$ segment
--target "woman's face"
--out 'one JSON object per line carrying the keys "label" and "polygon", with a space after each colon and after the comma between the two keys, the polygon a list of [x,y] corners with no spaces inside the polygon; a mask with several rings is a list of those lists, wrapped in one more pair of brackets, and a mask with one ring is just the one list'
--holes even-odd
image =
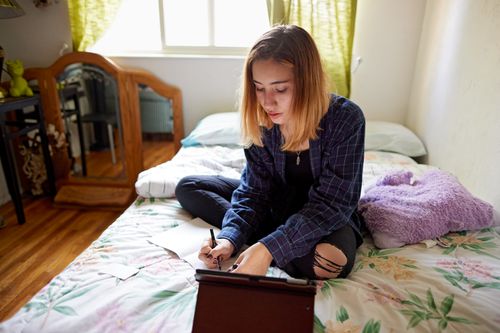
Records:
{"label": "woman's face", "polygon": [[290,118],[291,108],[294,92],[294,78],[292,66],[279,63],[274,60],[258,60],[253,63],[252,72],[257,100],[274,124],[283,125],[287,123]]}

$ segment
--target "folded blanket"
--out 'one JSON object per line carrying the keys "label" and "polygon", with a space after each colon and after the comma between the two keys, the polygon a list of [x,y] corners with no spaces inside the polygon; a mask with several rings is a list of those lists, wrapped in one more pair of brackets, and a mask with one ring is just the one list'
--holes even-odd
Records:
{"label": "folded blanket", "polygon": [[420,179],[412,182],[413,173],[406,171],[399,171],[390,173],[378,180],[376,184],[366,190],[359,203],[359,209],[374,240],[374,244],[380,248],[397,247],[439,237],[451,231],[474,230],[492,226],[498,218],[494,213],[492,205],[473,196],[452,174],[439,170],[431,170],[424,173]]}
{"label": "folded blanket", "polygon": [[228,147],[216,146],[211,147],[191,147],[188,149],[183,148],[176,154],[172,160],[141,172],[135,184],[136,191],[139,196],[149,198],[153,197],[160,198],[170,198],[175,196],[175,188],[180,179],[185,176],[192,175],[219,175],[231,178],[239,179],[246,162],[243,149],[232,149]]}

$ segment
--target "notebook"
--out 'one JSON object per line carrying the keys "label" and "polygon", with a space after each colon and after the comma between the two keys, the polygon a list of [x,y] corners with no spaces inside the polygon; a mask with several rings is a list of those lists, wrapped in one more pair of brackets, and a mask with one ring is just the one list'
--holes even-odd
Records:
{"label": "notebook", "polygon": [[315,281],[231,273],[221,271],[196,269],[195,279],[199,282],[199,287],[192,331],[194,333],[201,332],[205,333],[214,332],[257,332],[261,333],[270,332],[313,332],[314,304],[316,289]]}

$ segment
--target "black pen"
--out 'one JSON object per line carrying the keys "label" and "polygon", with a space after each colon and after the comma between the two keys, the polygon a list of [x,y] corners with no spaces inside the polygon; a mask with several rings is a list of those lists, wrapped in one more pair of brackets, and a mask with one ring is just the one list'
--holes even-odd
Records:
{"label": "black pen", "polygon": [[[212,244],[211,247],[214,248],[218,245],[217,244],[214,233],[213,229],[211,227],[210,231]],[[221,266],[220,257],[217,257],[218,270],[220,271],[221,270]]]}

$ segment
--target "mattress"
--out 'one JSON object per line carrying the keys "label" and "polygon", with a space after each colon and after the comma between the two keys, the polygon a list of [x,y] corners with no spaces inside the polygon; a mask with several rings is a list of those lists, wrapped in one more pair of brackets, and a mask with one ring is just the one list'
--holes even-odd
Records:
{"label": "mattress", "polygon": [[[150,240],[156,235],[190,222],[193,217],[183,210],[175,199],[140,196],[105,232],[10,319],[0,324],[0,332],[191,332],[198,288],[193,266],[170,251],[153,244]],[[440,238],[439,242],[429,241],[397,248],[381,249],[375,247],[369,233],[365,234],[364,242],[358,250],[354,269],[347,279],[318,280],[314,311],[314,332],[497,332],[500,325],[500,243],[499,230],[494,227],[475,231],[450,233]],[[206,167],[205,173],[237,175],[241,171],[243,154],[240,148],[202,147],[183,148],[169,165],[176,164],[180,172],[165,173],[166,165],[156,169],[161,171],[142,184],[144,189],[167,184],[173,179],[161,179],[161,175],[177,179],[184,173],[194,172],[186,166],[201,152],[223,166]],[[433,167],[420,164],[405,156],[393,153],[367,152],[365,158],[363,191],[381,176],[392,170],[411,170],[416,176]],[[271,267],[266,275],[286,278],[286,273],[276,267]]]}

